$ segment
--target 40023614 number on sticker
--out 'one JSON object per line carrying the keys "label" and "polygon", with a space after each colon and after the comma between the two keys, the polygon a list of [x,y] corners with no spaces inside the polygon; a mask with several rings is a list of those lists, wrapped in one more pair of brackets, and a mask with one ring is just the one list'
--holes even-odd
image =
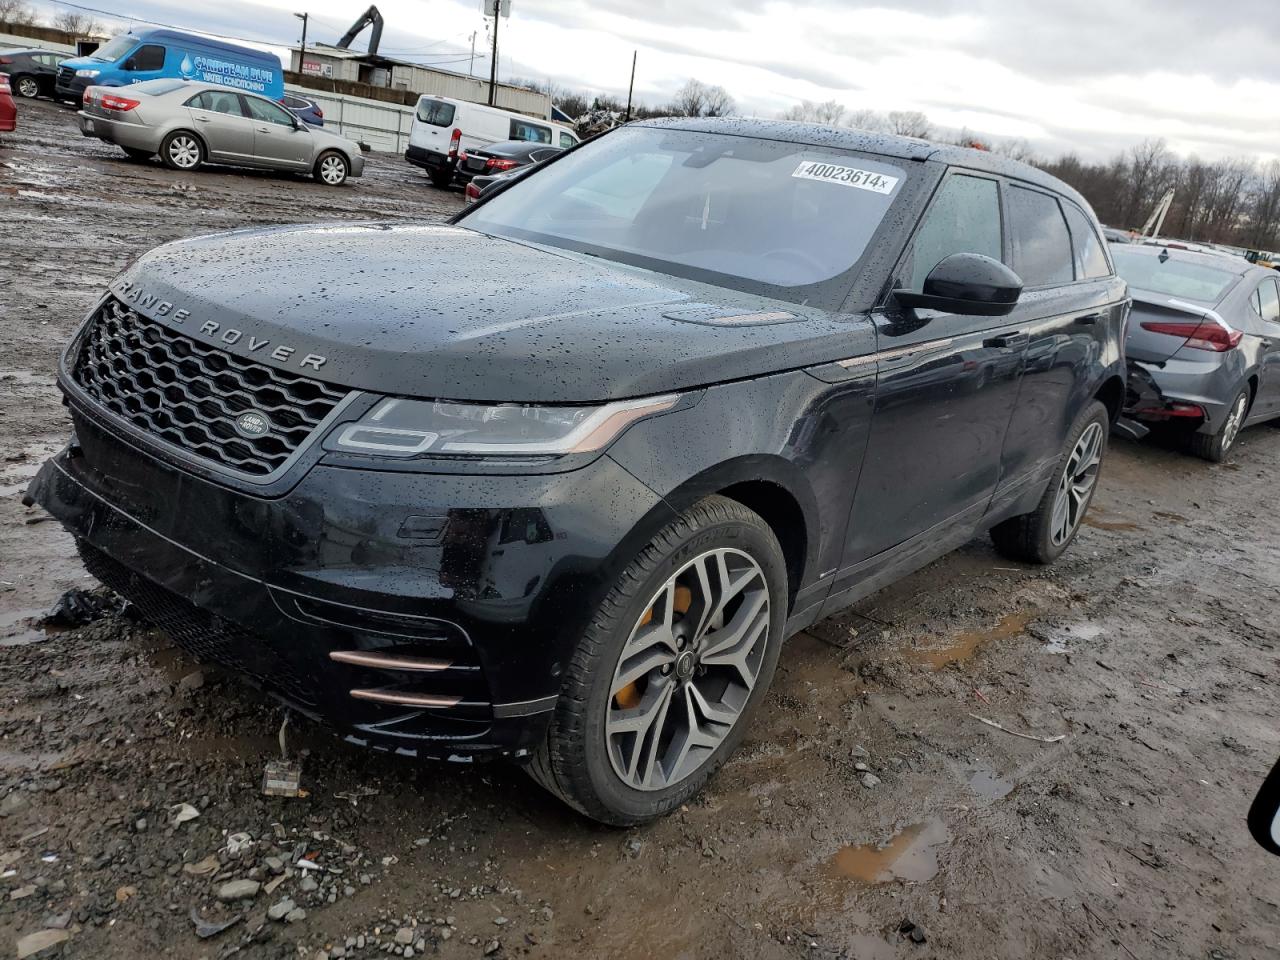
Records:
{"label": "40023614 number on sticker", "polygon": [[885,194],[890,193],[899,182],[899,178],[858,168],[817,161],[802,161],[793,173],[793,177],[843,185]]}

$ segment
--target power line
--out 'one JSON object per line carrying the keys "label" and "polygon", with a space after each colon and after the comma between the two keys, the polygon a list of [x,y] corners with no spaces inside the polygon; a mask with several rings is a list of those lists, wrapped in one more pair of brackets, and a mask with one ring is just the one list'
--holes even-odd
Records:
{"label": "power line", "polygon": [[198,33],[221,39],[236,40],[241,42],[291,47],[294,41],[280,41],[272,39],[250,38],[162,22],[157,20],[109,11],[61,0],[45,0],[55,6],[68,7],[80,11],[132,22],[192,33]]}

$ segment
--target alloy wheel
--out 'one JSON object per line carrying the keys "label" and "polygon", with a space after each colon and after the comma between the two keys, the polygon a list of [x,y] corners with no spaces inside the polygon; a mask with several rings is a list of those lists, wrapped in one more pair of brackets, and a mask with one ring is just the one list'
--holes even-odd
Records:
{"label": "alloy wheel", "polygon": [[30,77],[23,77],[18,82],[16,89],[20,96],[27,98],[34,98],[38,96],[39,92],[39,85],[36,80]]}
{"label": "alloy wheel", "polygon": [[619,778],[635,790],[652,791],[668,788],[691,776],[706,762],[738,722],[754,688],[769,643],[770,607],[769,589],[760,565],[749,554],[730,547],[706,551],[683,566],[654,594],[623,647],[610,686],[604,733],[610,762]]}
{"label": "alloy wheel", "polygon": [[1104,436],[1103,427],[1095,421],[1090,423],[1077,441],[1070,455],[1055,497],[1051,518],[1051,539],[1054,546],[1060,546],[1067,542],[1079,526],[1092,495],[1097,478]]}
{"label": "alloy wheel", "polygon": [[184,169],[194,168],[200,161],[200,147],[193,137],[186,135],[180,135],[173,138],[169,145],[168,154],[175,166]]}
{"label": "alloy wheel", "polygon": [[1243,424],[1248,403],[1248,396],[1242,392],[1237,398],[1226,420],[1223,424],[1221,446],[1224,453],[1232,446]]}
{"label": "alloy wheel", "polygon": [[322,160],[320,166],[320,174],[323,181],[329,185],[337,185],[343,182],[346,176],[345,162],[339,157],[330,155]]}

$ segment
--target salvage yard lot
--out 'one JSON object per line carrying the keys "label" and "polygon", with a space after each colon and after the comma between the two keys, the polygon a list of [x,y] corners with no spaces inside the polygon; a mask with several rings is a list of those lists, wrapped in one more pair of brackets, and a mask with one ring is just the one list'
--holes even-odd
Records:
{"label": "salvage yard lot", "polygon": [[[298,179],[213,169],[190,176],[135,163],[74,131],[71,112],[45,103],[23,103],[19,130],[0,147],[0,609],[0,948],[43,928],[66,929],[65,955],[90,958],[249,957],[373,956],[378,942],[438,956],[673,957],[1266,957],[1280,949],[1280,900],[1272,864],[1244,832],[1245,809],[1280,749],[1280,569],[1274,480],[1280,470],[1280,429],[1247,430],[1228,463],[1216,467],[1153,444],[1114,443],[1086,530],[1053,568],[1011,565],[981,540],[795,638],[784,651],[773,689],[745,744],[698,802],[650,828],[613,832],[578,818],[510,768],[425,766],[359,751],[303,726],[305,799],[261,797],[262,763],[275,757],[280,711],[256,692],[181,655],[164,636],[121,616],[47,635],[33,623],[67,588],[89,586],[67,535],[19,502],[27,478],[64,440],[68,424],[52,379],[58,353],[104,284],[136,255],[168,239],[241,226],[377,218],[445,219],[462,205],[393,155],[372,155],[364,178],[336,190]],[[239,912],[216,898],[223,883],[244,878],[264,884],[245,920],[201,941],[191,916],[215,924]],[[318,877],[276,873],[302,852],[325,869]],[[284,923],[261,916],[287,896],[306,914]],[[172,827],[170,807],[185,802],[200,816]],[[220,852],[240,832],[255,842],[235,858]],[[324,282],[306,273],[278,278],[283,288]]]}

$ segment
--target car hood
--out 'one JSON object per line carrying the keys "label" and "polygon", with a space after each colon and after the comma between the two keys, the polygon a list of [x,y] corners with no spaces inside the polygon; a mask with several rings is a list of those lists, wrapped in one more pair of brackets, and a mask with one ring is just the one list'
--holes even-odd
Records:
{"label": "car hood", "polygon": [[442,225],[343,224],[247,230],[174,242],[147,253],[111,283],[112,292],[152,319],[241,356],[351,387],[391,394],[464,400],[583,403],[655,394],[827,362],[871,350],[866,317],[831,313]]}

